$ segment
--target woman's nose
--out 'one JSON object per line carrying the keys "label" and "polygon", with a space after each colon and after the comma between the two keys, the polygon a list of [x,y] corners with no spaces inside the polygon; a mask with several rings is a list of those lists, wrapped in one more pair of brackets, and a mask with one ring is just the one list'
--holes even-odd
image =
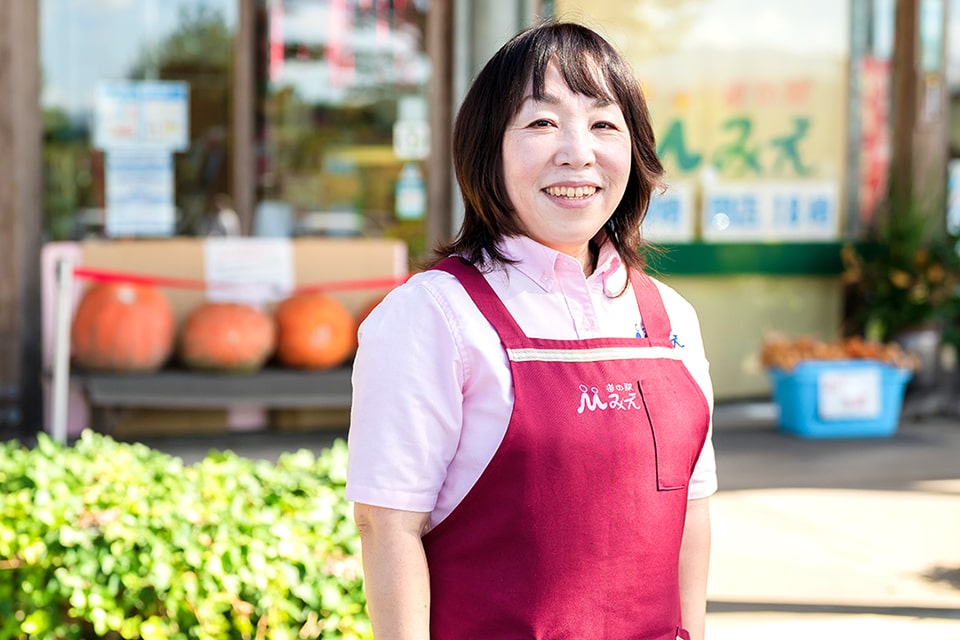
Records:
{"label": "woman's nose", "polygon": [[578,128],[570,127],[561,130],[558,142],[558,146],[555,156],[556,164],[561,165],[568,165],[576,167],[592,165],[595,161],[595,152],[593,144],[593,140],[588,131],[583,131]]}

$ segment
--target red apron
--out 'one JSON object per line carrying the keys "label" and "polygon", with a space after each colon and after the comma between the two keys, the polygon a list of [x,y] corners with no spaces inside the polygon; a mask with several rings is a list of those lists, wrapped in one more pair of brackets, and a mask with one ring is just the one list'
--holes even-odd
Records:
{"label": "red apron", "polygon": [[687,486],[707,433],[710,411],[701,390],[680,360],[671,338],[669,321],[655,284],[645,274],[630,274],[648,337],[571,340],[535,339],[525,335],[479,271],[458,259],[448,259],[436,267],[456,275],[485,317],[498,332],[509,357],[515,396],[514,410],[503,441],[480,478],[454,511],[423,538],[431,579],[431,637],[435,640],[547,640],[673,640],[688,637],[681,625],[677,562],[687,506]]}

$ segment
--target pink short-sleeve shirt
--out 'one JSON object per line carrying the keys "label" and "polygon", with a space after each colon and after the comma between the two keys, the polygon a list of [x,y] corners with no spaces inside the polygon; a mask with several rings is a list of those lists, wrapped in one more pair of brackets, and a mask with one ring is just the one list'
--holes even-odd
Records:
{"label": "pink short-sleeve shirt", "polygon": [[[454,509],[484,471],[504,436],[513,408],[512,380],[506,355],[495,332],[454,277],[445,272],[429,271],[416,275],[395,290],[367,317],[360,330],[360,345],[353,369],[353,399],[350,425],[347,500],[383,507],[430,513],[429,526],[433,527]],[[483,274],[523,330],[532,338],[579,339],[598,337],[635,337],[643,334],[642,320],[632,291],[618,297],[628,273],[610,244],[602,246],[597,269],[588,278],[574,259],[522,236],[503,240],[504,253],[518,261]],[[712,412],[713,393],[697,315],[691,305],[670,287],[657,282],[683,362],[703,391]],[[709,432],[689,485],[689,499],[708,497],[717,490],[716,463]]]}

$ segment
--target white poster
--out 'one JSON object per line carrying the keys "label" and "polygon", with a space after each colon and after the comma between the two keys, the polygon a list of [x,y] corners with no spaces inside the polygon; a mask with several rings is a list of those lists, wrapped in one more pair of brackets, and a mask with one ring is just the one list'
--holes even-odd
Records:
{"label": "white poster", "polygon": [[877,367],[846,370],[830,370],[820,373],[817,378],[818,392],[818,415],[823,420],[866,420],[879,418],[882,412],[881,397],[881,372]]}
{"label": "white poster", "polygon": [[259,306],[269,302],[277,301],[287,296],[294,289],[294,272],[292,247],[289,239],[247,238],[209,238],[204,241],[204,257],[205,277],[210,286],[207,292],[208,300],[218,302],[236,302]]}
{"label": "white poster", "polygon": [[115,149],[105,153],[106,219],[106,234],[110,237],[155,236],[170,236],[174,234],[176,217],[174,198],[174,168],[171,154],[162,150]]}
{"label": "white poster", "polygon": [[955,159],[948,162],[948,197],[946,217],[946,222],[947,230],[952,234],[956,234],[960,233],[960,160]]}

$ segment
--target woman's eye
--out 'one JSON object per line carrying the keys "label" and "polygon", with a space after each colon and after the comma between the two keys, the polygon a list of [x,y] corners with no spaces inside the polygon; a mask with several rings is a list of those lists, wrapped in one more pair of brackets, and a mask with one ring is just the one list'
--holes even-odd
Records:
{"label": "woman's eye", "polygon": [[606,129],[610,129],[614,130],[617,128],[614,124],[605,121],[601,121],[594,124],[594,128]]}
{"label": "woman's eye", "polygon": [[530,126],[532,127],[539,128],[548,127],[552,124],[549,120],[545,119],[539,119],[532,122]]}

